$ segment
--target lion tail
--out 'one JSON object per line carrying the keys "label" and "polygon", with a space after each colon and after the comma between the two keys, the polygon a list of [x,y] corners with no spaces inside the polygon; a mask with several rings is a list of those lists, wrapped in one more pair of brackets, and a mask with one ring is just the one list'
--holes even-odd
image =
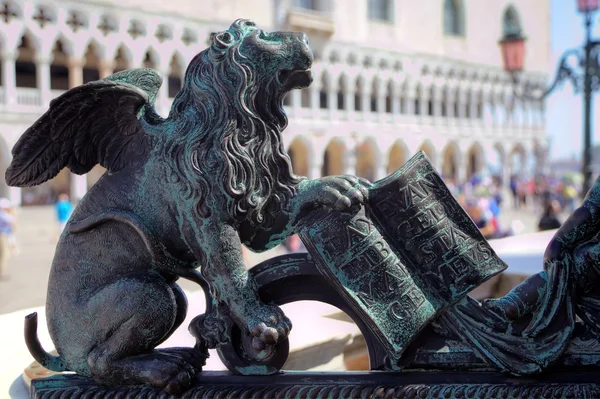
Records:
{"label": "lion tail", "polygon": [[26,345],[30,353],[34,358],[38,362],[45,368],[56,372],[69,371],[65,361],[61,356],[54,356],[45,351],[42,347],[37,335],[37,331],[38,321],[37,312],[33,312],[25,317],[25,323],[24,332]]}

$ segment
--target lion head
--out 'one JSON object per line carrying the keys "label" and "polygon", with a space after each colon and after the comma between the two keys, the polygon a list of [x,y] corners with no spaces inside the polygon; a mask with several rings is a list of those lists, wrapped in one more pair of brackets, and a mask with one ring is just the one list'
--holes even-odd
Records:
{"label": "lion head", "polygon": [[312,81],[311,68],[313,57],[305,34],[293,32],[265,32],[257,28],[253,22],[241,19],[234,22],[228,30],[211,35],[211,45],[192,60],[186,72],[182,90],[175,98],[167,123],[171,124],[172,133],[166,149],[169,156],[184,160],[174,170],[175,178],[185,183],[184,195],[198,200],[196,210],[203,217],[210,213],[205,201],[212,189],[221,189],[230,197],[229,211],[238,220],[249,220],[257,224],[268,225],[272,215],[293,192],[300,179],[292,173],[290,160],[281,142],[281,131],[288,125],[283,106],[283,98],[291,89],[307,87]]}

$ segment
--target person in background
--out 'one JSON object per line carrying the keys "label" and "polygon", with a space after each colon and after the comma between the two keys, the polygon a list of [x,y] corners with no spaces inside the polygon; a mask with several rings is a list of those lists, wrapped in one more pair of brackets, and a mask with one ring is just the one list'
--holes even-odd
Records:
{"label": "person in background", "polygon": [[513,206],[514,210],[519,209],[520,203],[520,201],[518,189],[519,183],[516,176],[511,176],[510,181],[510,189],[512,194],[513,200]]}
{"label": "person in background", "polygon": [[572,184],[567,184],[564,188],[563,194],[565,199],[565,206],[569,212],[573,212],[575,210],[576,206],[576,199],[578,195],[578,191],[577,190]]}
{"label": "person in background", "polygon": [[64,193],[58,194],[58,200],[55,205],[56,213],[60,228],[60,233],[62,233],[71,214],[73,210],[73,206],[69,199],[68,195]]}
{"label": "person in background", "polygon": [[551,230],[560,228],[562,224],[558,217],[560,213],[561,209],[560,204],[557,200],[552,200],[547,203],[538,225],[538,231],[544,231]]}
{"label": "person in background", "polygon": [[11,201],[6,198],[0,198],[0,279],[5,279],[11,250],[10,245],[10,236],[14,233],[15,223],[15,218],[11,213],[12,205]]}
{"label": "person in background", "polygon": [[495,222],[493,214],[488,210],[484,209],[478,200],[473,199],[467,200],[466,210],[469,215],[473,221],[479,229],[482,235],[487,239],[494,238],[497,230],[497,225]]}

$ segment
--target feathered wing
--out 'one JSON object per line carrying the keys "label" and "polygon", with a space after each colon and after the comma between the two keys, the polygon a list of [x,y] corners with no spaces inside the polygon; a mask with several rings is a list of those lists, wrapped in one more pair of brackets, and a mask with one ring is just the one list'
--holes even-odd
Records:
{"label": "feathered wing", "polygon": [[74,174],[85,174],[98,163],[113,173],[120,170],[147,148],[147,135],[140,122],[140,118],[147,112],[153,112],[152,107],[156,94],[162,83],[162,77],[151,69],[134,69],[116,73],[102,80],[92,82],[73,88],[51,102],[49,110],[32,125],[20,138],[12,149],[13,159],[6,172],[6,182],[12,186],[31,186],[40,184],[56,176],[64,167],[68,167]]}

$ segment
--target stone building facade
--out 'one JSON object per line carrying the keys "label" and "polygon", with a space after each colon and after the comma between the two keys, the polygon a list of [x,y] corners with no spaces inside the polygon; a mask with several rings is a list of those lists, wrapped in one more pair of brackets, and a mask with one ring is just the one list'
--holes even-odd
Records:
{"label": "stone building facade", "polygon": [[[496,171],[505,181],[510,174],[544,170],[548,145],[544,122],[544,103],[522,102],[513,98],[509,77],[503,72],[498,44],[506,18],[521,24],[529,40],[522,81],[541,86],[547,82],[549,55],[549,0],[270,0],[205,0],[200,2],[181,0],[53,0],[0,0],[0,166],[4,170],[11,159],[10,150],[22,132],[46,110],[50,100],[69,88],[104,77],[118,70],[143,66],[156,69],[165,78],[155,105],[159,113],[166,117],[172,100],[181,86],[185,68],[192,57],[205,47],[210,33],[224,29],[237,17],[253,19],[264,30],[299,30],[307,32],[315,53],[314,82],[308,89],[293,92],[285,101],[290,123],[283,136],[296,173],[314,178],[322,175],[348,173],[376,180],[395,170],[418,150],[424,150],[445,177],[461,182],[478,172],[486,171],[492,159],[503,168]],[[64,170],[56,179],[37,188],[14,189],[0,183],[0,196],[7,196],[17,203],[49,202],[59,191],[68,191],[78,200],[104,171],[99,166],[86,176],[75,176]]]}

